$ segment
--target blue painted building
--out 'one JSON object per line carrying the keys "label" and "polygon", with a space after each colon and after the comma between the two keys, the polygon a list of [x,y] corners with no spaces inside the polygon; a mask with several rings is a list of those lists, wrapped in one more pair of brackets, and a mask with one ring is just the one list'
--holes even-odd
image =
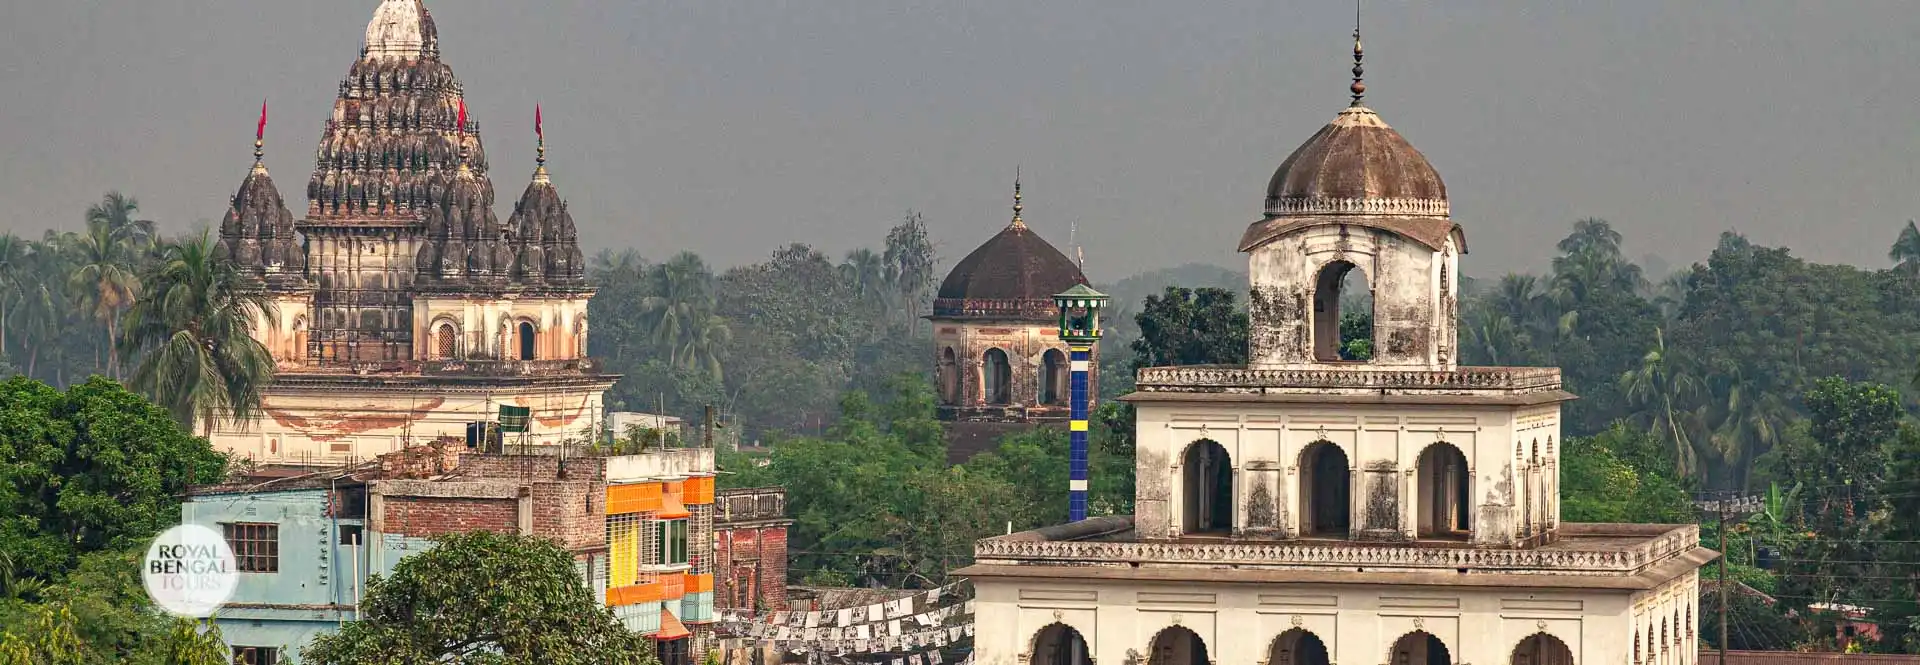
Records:
{"label": "blue painted building", "polygon": [[[370,565],[366,550],[365,486],[355,483],[347,488],[309,487],[310,482],[281,491],[268,486],[257,491],[197,494],[182,506],[182,522],[202,525],[224,533],[235,552],[241,576],[231,603],[221,609],[217,623],[243,663],[270,664],[310,642],[315,637],[356,618],[356,599],[364,590]],[[380,557],[395,562],[399,557]]]}

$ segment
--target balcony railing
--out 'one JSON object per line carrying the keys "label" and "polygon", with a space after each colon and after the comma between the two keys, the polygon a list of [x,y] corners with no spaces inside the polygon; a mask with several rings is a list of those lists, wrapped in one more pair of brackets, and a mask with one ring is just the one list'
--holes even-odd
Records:
{"label": "balcony railing", "polygon": [[1561,385],[1560,369],[1548,367],[1463,367],[1450,371],[1413,370],[1297,369],[1252,369],[1240,366],[1210,365],[1194,365],[1147,368],[1138,371],[1136,389],[1143,392],[1258,392],[1265,389],[1301,389],[1438,390],[1520,392],[1560,389]]}

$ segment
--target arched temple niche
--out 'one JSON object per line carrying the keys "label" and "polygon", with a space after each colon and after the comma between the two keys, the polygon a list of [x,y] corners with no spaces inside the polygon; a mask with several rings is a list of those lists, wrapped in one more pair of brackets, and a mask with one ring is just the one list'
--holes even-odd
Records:
{"label": "arched temple niche", "polygon": [[1336,259],[1323,265],[1315,277],[1312,305],[1313,358],[1320,362],[1354,362],[1371,360],[1374,346],[1372,323],[1374,316],[1372,290],[1365,270],[1344,259]]}
{"label": "arched temple niche", "polygon": [[1201,439],[1189,444],[1182,457],[1181,469],[1183,498],[1182,529],[1185,534],[1205,534],[1228,535],[1233,529],[1234,479],[1232,463],[1228,453],[1222,445],[1210,439]]}
{"label": "arched temple niche", "polygon": [[1030,645],[1031,651],[1030,665],[1092,665],[1093,660],[1089,646],[1081,633],[1072,627],[1063,623],[1052,623],[1036,633]]}
{"label": "arched temple niche", "polygon": [[1066,405],[1069,397],[1069,368],[1067,356],[1058,349],[1049,349],[1043,354],[1040,367],[1038,400],[1040,404],[1055,405]]}
{"label": "arched temple niche", "polygon": [[[1521,640],[1512,651],[1510,659],[1511,665],[1575,665],[1575,659],[1569,647],[1560,639],[1546,632],[1540,632]],[[1638,660],[1638,650],[1636,645],[1636,663]]]}
{"label": "arched temple niche", "polygon": [[1348,455],[1339,445],[1323,439],[1310,444],[1302,450],[1298,465],[1299,476],[1300,532],[1302,536],[1347,537],[1352,527],[1352,470]]}
{"label": "arched temple niche", "polygon": [[1444,642],[1432,634],[1418,630],[1401,635],[1390,648],[1387,662],[1391,665],[1453,665],[1450,649]]}
{"label": "arched temple niche", "polygon": [[1331,665],[1332,661],[1328,645],[1316,633],[1300,628],[1293,628],[1277,636],[1270,644],[1267,665]]}
{"label": "arched temple niche", "polygon": [[996,347],[987,349],[983,354],[981,371],[982,401],[987,404],[998,405],[1006,405],[1012,403],[1012,376],[1010,358],[1005,350]]}
{"label": "arched temple niche", "polygon": [[1421,538],[1466,539],[1472,534],[1470,520],[1474,487],[1473,476],[1464,453],[1457,447],[1447,441],[1437,441],[1427,446],[1418,457],[1416,476],[1417,535]]}
{"label": "arched temple niche", "polygon": [[516,322],[515,330],[516,350],[516,359],[526,361],[535,360],[538,354],[537,350],[539,336],[537,326],[530,320],[522,319]]}
{"label": "arched temple niche", "polygon": [[443,318],[435,321],[432,327],[433,333],[433,343],[432,358],[442,360],[451,360],[459,357],[459,326],[450,319]]}
{"label": "arched temple niche", "polygon": [[1147,665],[1211,665],[1207,644],[1199,635],[1186,627],[1175,625],[1161,630],[1151,641]]}

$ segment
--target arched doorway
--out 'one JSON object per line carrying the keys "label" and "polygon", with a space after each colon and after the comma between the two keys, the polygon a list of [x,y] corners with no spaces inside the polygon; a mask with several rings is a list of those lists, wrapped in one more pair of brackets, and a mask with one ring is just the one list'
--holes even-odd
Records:
{"label": "arched doorway", "polygon": [[1322,362],[1363,361],[1372,359],[1374,351],[1372,293],[1364,272],[1348,261],[1336,260],[1323,266],[1316,278],[1313,299],[1313,331],[1315,359]]}
{"label": "arched doorway", "polygon": [[1209,533],[1229,533],[1232,528],[1232,508],[1234,497],[1231,461],[1225,449],[1219,443],[1203,439],[1189,445],[1182,459],[1183,487],[1183,531],[1188,534]]}
{"label": "arched doorway", "polygon": [[1040,380],[1040,403],[1054,405],[1066,405],[1069,395],[1068,379],[1069,375],[1066,356],[1059,349],[1050,349],[1043,356]]}
{"label": "arched doorway", "polygon": [[940,395],[943,402],[947,404],[957,404],[959,400],[959,378],[956,355],[953,347],[946,347],[940,352],[938,372],[940,384]]}
{"label": "arched doorway", "polygon": [[1300,465],[1301,531],[1302,535],[1347,536],[1351,525],[1351,472],[1348,457],[1338,445],[1323,440],[1312,443],[1303,451]]}
{"label": "arched doorway", "polygon": [[519,360],[534,360],[536,353],[536,332],[535,327],[531,322],[523,321],[517,325]]}
{"label": "arched doorway", "polygon": [[1565,643],[1555,636],[1542,632],[1531,636],[1519,642],[1512,653],[1510,662],[1514,665],[1574,665],[1574,658],[1569,647]]}
{"label": "arched doorway", "polygon": [[1430,538],[1458,538],[1467,536],[1471,529],[1469,519],[1472,491],[1465,455],[1451,443],[1441,441],[1429,445],[1418,458],[1417,466],[1418,536]]}
{"label": "arched doorway", "polygon": [[1091,665],[1092,659],[1086,642],[1083,637],[1076,629],[1061,623],[1055,623],[1044,628],[1035,636],[1032,648],[1031,665]]}
{"label": "arched doorway", "polygon": [[1006,352],[998,348],[991,348],[986,351],[983,357],[983,400],[988,404],[1001,405],[1011,404],[1011,366]]}
{"label": "arched doorway", "polygon": [[1207,647],[1203,640],[1191,630],[1182,626],[1171,626],[1159,632],[1152,641],[1148,665],[1210,665]]}
{"label": "arched doorway", "polygon": [[1389,664],[1394,665],[1452,665],[1451,654],[1446,645],[1438,638],[1423,631],[1414,631],[1404,635],[1396,641],[1389,653]]}
{"label": "arched doorway", "polygon": [[1330,653],[1326,644],[1314,633],[1295,627],[1283,633],[1274,640],[1270,648],[1268,665],[1331,665]]}

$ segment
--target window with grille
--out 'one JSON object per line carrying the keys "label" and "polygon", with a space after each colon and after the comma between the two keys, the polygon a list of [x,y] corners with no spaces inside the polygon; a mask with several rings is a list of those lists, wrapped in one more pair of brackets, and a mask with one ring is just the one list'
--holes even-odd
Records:
{"label": "window with grille", "polygon": [[239,572],[268,573],[278,572],[278,525],[257,523],[222,523],[225,538],[234,553]]}
{"label": "window with grille", "polygon": [[690,517],[688,538],[691,543],[687,558],[694,574],[706,574],[711,572],[713,554],[715,549],[715,538],[712,521],[714,506],[710,504],[697,504],[689,506]]}
{"label": "window with grille", "polygon": [[271,647],[261,647],[237,646],[232,648],[234,665],[278,665],[278,649]]}
{"label": "window with grille", "polygon": [[660,563],[667,565],[688,563],[688,521],[685,519],[659,520],[657,551],[660,555]]}
{"label": "window with grille", "polygon": [[456,345],[456,334],[454,328],[451,324],[441,324],[435,333],[436,351],[437,357],[443,359],[451,359],[455,357]]}

